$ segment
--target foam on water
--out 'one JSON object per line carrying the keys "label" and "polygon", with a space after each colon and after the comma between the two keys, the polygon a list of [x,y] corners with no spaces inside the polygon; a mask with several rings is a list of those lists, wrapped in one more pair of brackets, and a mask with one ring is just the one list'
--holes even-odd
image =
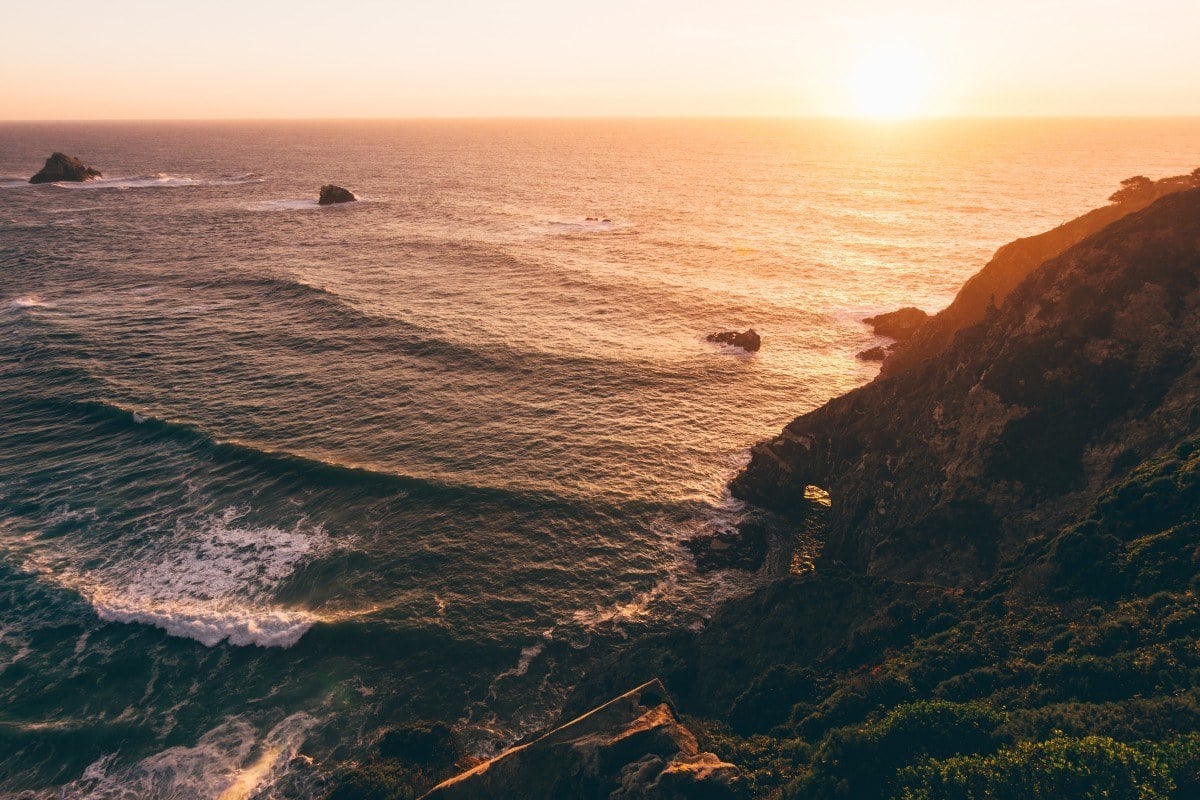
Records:
{"label": "foam on water", "polygon": [[66,181],[52,183],[54,187],[68,189],[129,189],[152,188],[176,188],[202,186],[226,186],[251,183],[261,183],[264,179],[252,173],[214,178],[204,178],[172,175],[167,173],[155,173],[150,175],[103,178],[81,182]]}
{"label": "foam on water", "polygon": [[54,304],[36,295],[26,295],[9,301],[8,308],[14,310],[19,310],[35,308],[53,308]]}
{"label": "foam on water", "polygon": [[127,767],[115,767],[115,756],[105,756],[90,765],[79,779],[55,792],[53,796],[65,800],[124,800],[128,798],[159,800],[190,798],[197,800],[245,800],[251,797],[261,797],[280,779],[296,756],[317,720],[306,713],[295,713],[283,719],[260,738],[254,726],[244,718],[232,718],[206,733],[191,747],[181,746],[169,748]]}
{"label": "foam on water", "polygon": [[322,528],[299,526],[289,529],[240,525],[241,509],[227,509],[224,513],[187,524],[181,523],[173,534],[100,567],[77,567],[95,558],[84,549],[55,542],[52,554],[49,548],[36,548],[26,556],[25,567],[44,579],[79,593],[104,621],[153,625],[174,636],[190,638],[210,647],[224,641],[237,646],[290,647],[321,617],[308,610],[282,607],[272,602],[275,589],[303,563],[333,549]]}

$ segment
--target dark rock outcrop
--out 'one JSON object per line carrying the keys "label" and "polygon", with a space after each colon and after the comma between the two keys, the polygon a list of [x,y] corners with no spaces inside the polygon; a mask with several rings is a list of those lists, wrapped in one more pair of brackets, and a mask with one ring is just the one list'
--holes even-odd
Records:
{"label": "dark rock outcrop", "polygon": [[102,177],[102,173],[94,168],[87,166],[77,158],[60,152],[54,152],[46,161],[42,169],[28,180],[30,184],[37,184],[59,182],[82,182]]}
{"label": "dark rock outcrop", "polygon": [[876,346],[860,352],[856,355],[858,359],[866,361],[883,361],[886,357],[888,353],[887,349],[881,346]]}
{"label": "dark rock outcrop", "polygon": [[325,184],[320,189],[318,203],[320,205],[329,205],[356,201],[357,197],[350,191],[342,187],[330,184]]}
{"label": "dark rock outcrop", "polygon": [[733,798],[738,775],[737,768],[700,749],[694,735],[680,723],[662,684],[654,679],[525,744],[516,747],[436,786],[423,797],[429,800],[483,800],[493,798],[540,800],[547,798],[611,798],[615,800],[682,800],[686,798]]}
{"label": "dark rock outcrop", "polygon": [[[731,483],[735,497],[782,513],[804,510],[807,486],[826,488],[832,499],[823,564],[841,562],[853,570],[898,579],[967,587],[985,579],[1025,544],[1032,531],[1051,530],[1105,490],[1125,464],[1136,463],[1200,427],[1200,189],[1169,194],[1147,208],[1122,218],[1037,268],[1007,294],[1001,307],[989,306],[947,346],[922,363],[851,392],[790,423],[778,438],[754,446],[750,463]],[[918,342],[937,317],[910,341]],[[959,294],[982,282],[979,275]]]}
{"label": "dark rock outcrop", "polygon": [[710,334],[706,337],[706,341],[736,346],[748,352],[757,352],[761,346],[761,338],[753,328],[743,332],[729,331]]}
{"label": "dark rock outcrop", "polygon": [[1116,221],[1145,208],[1161,197],[1195,187],[1197,182],[1190,176],[1175,176],[1154,182],[1123,202],[1097,208],[1056,228],[1034,236],[1018,239],[1001,247],[983,269],[964,284],[951,305],[927,320],[910,338],[887,357],[880,374],[886,376],[897,375],[936,355],[949,346],[958,332],[981,321],[990,307],[1003,305],[1011,292],[1040,265]]}
{"label": "dark rock outcrop", "polygon": [[866,318],[862,322],[872,326],[874,333],[879,336],[884,336],[900,341],[908,340],[928,319],[928,314],[922,310],[914,307],[906,307],[895,311]]}
{"label": "dark rock outcrop", "polygon": [[725,528],[691,537],[684,542],[684,546],[692,553],[698,571],[706,572],[718,569],[733,568],[748,570],[755,570],[762,566],[768,550],[768,532],[766,527],[758,523],[747,521],[735,528]]}

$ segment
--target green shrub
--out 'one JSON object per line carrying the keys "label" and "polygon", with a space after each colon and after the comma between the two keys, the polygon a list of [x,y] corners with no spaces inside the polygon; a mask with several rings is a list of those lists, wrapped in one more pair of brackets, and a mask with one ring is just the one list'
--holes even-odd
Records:
{"label": "green shrub", "polygon": [[834,730],[825,738],[813,760],[812,771],[790,788],[792,796],[815,800],[826,798],[844,798],[848,800],[876,800],[887,795],[898,769],[923,757],[944,758],[954,755],[992,752],[1000,745],[995,731],[1003,720],[1002,716],[984,706],[937,701],[922,701],[898,707],[878,722],[862,727],[848,727]]}
{"label": "green shrub", "polygon": [[1174,786],[1166,763],[1134,747],[1105,737],[1090,736],[1083,738],[1062,737],[1037,743],[1023,742],[989,755],[973,755],[931,760],[902,770],[898,777],[899,787],[893,796],[894,800],[1170,800]]}

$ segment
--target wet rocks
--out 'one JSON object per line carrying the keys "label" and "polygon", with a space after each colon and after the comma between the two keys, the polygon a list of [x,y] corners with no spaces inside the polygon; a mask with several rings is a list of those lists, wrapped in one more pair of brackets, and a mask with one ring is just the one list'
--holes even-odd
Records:
{"label": "wet rocks", "polygon": [[906,307],[895,311],[866,318],[862,322],[872,326],[874,333],[879,336],[885,336],[901,342],[911,337],[928,318],[928,314],[922,310],[914,307]]}
{"label": "wet rocks", "polygon": [[753,571],[758,569],[763,563],[768,549],[768,532],[766,526],[753,522],[745,522],[735,528],[724,528],[692,537],[684,541],[684,547],[692,554],[698,571],[703,572],[731,568]]}
{"label": "wet rocks", "polygon": [[761,338],[753,328],[743,332],[729,331],[710,334],[706,337],[706,341],[736,346],[748,352],[757,352],[761,346]]}
{"label": "wet rocks", "polygon": [[87,166],[77,158],[60,152],[54,152],[45,162],[43,168],[29,179],[29,183],[34,184],[61,182],[83,182],[102,177],[102,173],[94,168]]}
{"label": "wet rocks", "polygon": [[325,184],[320,189],[318,203],[320,205],[329,205],[357,201],[357,197],[352,192],[342,187],[331,184]]}
{"label": "wet rocks", "polygon": [[860,352],[856,355],[858,359],[866,361],[874,361],[879,362],[884,360],[888,353],[887,348],[880,346],[876,346]]}
{"label": "wet rocks", "polygon": [[680,722],[662,684],[656,678],[593,709],[571,721],[437,785],[423,797],[427,800],[480,800],[503,797],[512,800],[539,800],[557,797],[607,797],[616,800],[680,800],[698,797],[733,800],[740,776],[736,767],[700,750],[695,736]]}

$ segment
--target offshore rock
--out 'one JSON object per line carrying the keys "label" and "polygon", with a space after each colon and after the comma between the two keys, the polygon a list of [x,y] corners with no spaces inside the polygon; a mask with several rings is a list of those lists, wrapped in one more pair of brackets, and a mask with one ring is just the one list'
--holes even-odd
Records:
{"label": "offshore rock", "polygon": [[318,205],[327,205],[357,201],[357,197],[350,191],[342,187],[330,184],[320,187]]}
{"label": "offshore rock", "polygon": [[548,798],[610,798],[614,800],[682,800],[686,798],[733,798],[739,778],[738,769],[711,753],[701,752],[694,735],[680,723],[662,685],[656,678],[533,740],[512,749],[434,787],[423,797],[427,800],[484,800],[490,798],[541,800]]}
{"label": "offshore rock", "polygon": [[102,173],[94,168],[87,166],[77,158],[60,152],[54,152],[45,162],[43,168],[29,179],[29,183],[36,184],[59,182],[82,182],[102,177]]}
{"label": "offshore rock", "polygon": [[710,334],[705,339],[710,342],[732,345],[740,348],[748,352],[757,352],[761,346],[761,338],[753,328],[743,332],[729,331]]}
{"label": "offshore rock", "polygon": [[923,310],[913,307],[906,307],[895,311],[866,318],[862,322],[872,326],[874,333],[879,336],[884,336],[900,341],[908,340],[925,322],[928,318],[928,314]]}
{"label": "offshore rock", "polygon": [[[842,562],[851,570],[893,579],[962,587],[979,584],[1019,553],[1032,531],[1053,530],[1110,487],[1123,470],[1200,429],[1200,277],[1200,189],[1168,194],[1146,209],[1127,215],[1037,268],[939,353],[904,371],[881,378],[791,422],[777,438],[754,446],[750,462],[730,485],[736,497],[783,514],[804,510],[807,486],[826,488],[832,498],[822,563]],[[916,343],[936,318],[909,342]]]}

